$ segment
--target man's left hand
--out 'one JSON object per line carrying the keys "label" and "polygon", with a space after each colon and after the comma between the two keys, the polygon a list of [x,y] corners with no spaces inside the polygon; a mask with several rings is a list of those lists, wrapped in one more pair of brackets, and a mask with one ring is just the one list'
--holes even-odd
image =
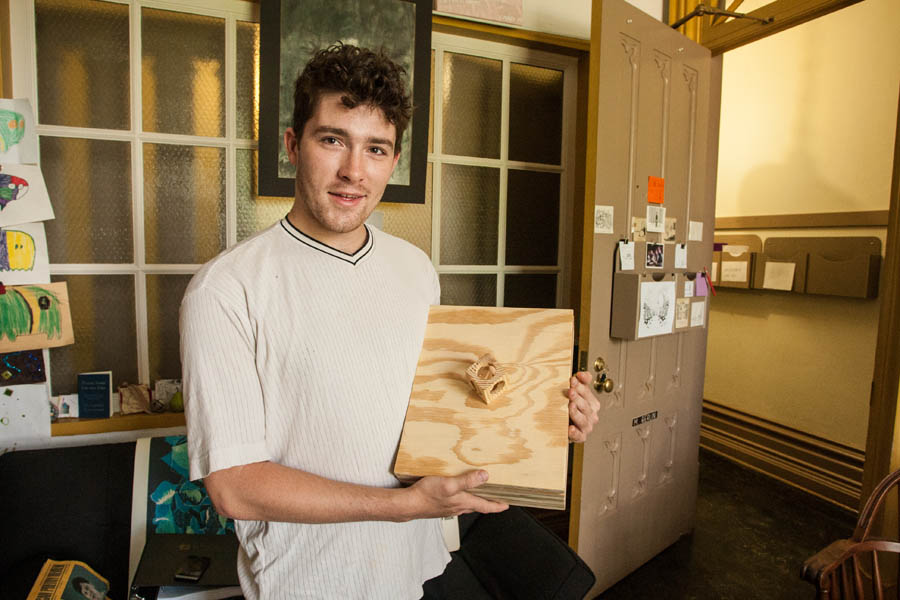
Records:
{"label": "man's left hand", "polygon": [[577,373],[570,378],[570,386],[567,392],[570,423],[568,430],[569,441],[579,443],[585,441],[599,419],[598,414],[600,404],[591,389],[592,376],[587,372],[582,371]]}

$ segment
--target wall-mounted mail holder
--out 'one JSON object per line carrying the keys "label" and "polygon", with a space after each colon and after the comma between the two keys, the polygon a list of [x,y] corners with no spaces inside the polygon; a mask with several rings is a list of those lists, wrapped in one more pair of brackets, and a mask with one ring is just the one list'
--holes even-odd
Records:
{"label": "wall-mounted mail holder", "polygon": [[881,240],[875,237],[833,237],[825,238],[803,237],[773,237],[766,240],[764,248],[754,259],[752,282],[752,289],[784,290],[799,293],[818,294],[860,298],[876,298],[878,294],[878,282],[881,263]]}
{"label": "wall-mounted mail holder", "polygon": [[762,242],[758,235],[716,235],[714,240],[717,257],[719,263],[713,281],[715,285],[722,287],[740,288],[745,289],[750,288],[754,273],[755,263],[755,257],[762,249]]}
{"label": "wall-mounted mail holder", "polygon": [[617,339],[634,340],[679,332],[691,328],[705,326],[708,286],[703,275],[696,272],[673,273],[669,272],[651,273],[621,272],[614,273],[610,328],[610,336]]}

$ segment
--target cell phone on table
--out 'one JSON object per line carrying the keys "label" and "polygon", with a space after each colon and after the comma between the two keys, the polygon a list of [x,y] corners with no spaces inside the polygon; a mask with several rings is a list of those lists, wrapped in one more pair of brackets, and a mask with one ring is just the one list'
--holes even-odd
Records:
{"label": "cell phone on table", "polygon": [[199,581],[209,565],[210,561],[209,557],[192,555],[188,555],[177,569],[174,576],[176,580],[196,582]]}

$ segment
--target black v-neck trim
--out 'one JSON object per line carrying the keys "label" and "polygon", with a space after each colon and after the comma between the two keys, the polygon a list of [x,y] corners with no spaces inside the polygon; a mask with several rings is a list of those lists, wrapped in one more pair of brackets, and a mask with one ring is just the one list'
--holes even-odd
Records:
{"label": "black v-neck trim", "polygon": [[354,253],[350,254],[321,242],[302,232],[285,217],[281,221],[282,228],[293,238],[307,246],[318,251],[353,265],[356,265],[372,251],[374,247],[374,237],[367,224],[364,224],[366,232],[366,239],[361,248]]}

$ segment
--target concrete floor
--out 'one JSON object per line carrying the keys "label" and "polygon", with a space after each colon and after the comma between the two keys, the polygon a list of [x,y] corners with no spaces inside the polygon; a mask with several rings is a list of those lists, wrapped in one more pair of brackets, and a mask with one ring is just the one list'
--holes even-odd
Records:
{"label": "concrete floor", "polygon": [[663,600],[801,600],[814,598],[814,588],[799,578],[803,561],[836,539],[849,537],[856,522],[856,516],[831,504],[709,452],[701,449],[697,515],[695,530],[610,589],[595,598],[602,600],[646,599]]}

